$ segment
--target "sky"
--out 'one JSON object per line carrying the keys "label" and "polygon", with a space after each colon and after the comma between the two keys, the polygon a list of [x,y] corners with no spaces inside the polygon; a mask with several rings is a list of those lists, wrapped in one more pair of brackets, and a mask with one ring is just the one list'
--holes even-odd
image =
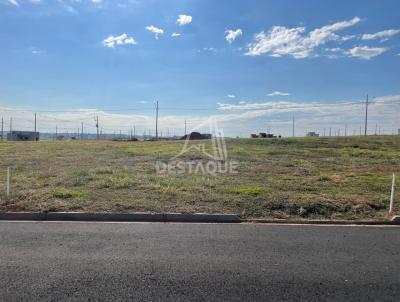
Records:
{"label": "sky", "polygon": [[364,125],[365,97],[369,94],[369,133],[379,132],[389,134],[400,128],[400,2],[396,0],[325,1],[315,0],[293,1],[161,0],[0,0],[0,116],[4,117],[6,130],[13,117],[13,129],[30,130],[33,125],[33,113],[37,112],[39,132],[54,132],[55,126],[66,131],[74,131],[83,123],[87,132],[95,132],[94,116],[99,115],[99,123],[104,132],[129,132],[134,125],[138,133],[154,133],[155,101],[159,102],[160,129],[166,133],[183,135],[185,119],[189,130],[209,119],[216,120],[225,135],[248,137],[251,133],[270,132],[287,136],[292,135],[292,123],[295,119],[295,135],[304,135],[308,131],[340,133],[357,134]]}

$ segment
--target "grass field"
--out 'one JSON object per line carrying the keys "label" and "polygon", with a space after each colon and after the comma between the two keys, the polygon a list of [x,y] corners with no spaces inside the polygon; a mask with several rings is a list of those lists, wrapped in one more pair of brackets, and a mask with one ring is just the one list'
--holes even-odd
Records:
{"label": "grass field", "polygon": [[[0,211],[72,211],[125,212],[187,212],[232,213],[245,217],[262,218],[311,218],[354,219],[383,217],[387,215],[391,182],[391,173],[400,173],[400,136],[382,136],[376,137],[299,138],[293,139],[230,139],[226,140],[229,158],[239,162],[238,174],[209,175],[193,174],[170,176],[156,175],[155,170],[156,159],[168,159],[178,154],[184,142],[110,142],[106,141],[36,142],[0,142],[0,181],[4,184],[6,167],[12,167],[13,175],[12,196],[7,200],[1,194]],[[207,159],[202,153],[185,154],[186,159],[203,161]],[[396,198],[400,204],[399,193]]]}

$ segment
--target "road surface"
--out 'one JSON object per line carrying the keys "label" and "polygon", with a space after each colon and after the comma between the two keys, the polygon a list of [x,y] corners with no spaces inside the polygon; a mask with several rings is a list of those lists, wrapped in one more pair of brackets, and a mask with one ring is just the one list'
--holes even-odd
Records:
{"label": "road surface", "polygon": [[302,226],[238,224],[170,224],[128,223],[13,222],[0,222],[0,301],[73,300],[179,301],[265,301],[282,300],[327,301],[332,300],[353,301],[400,301],[400,227]]}

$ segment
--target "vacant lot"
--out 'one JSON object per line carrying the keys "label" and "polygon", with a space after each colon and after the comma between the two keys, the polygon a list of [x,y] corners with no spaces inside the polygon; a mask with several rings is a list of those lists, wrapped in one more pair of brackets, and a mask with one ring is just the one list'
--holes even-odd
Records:
{"label": "vacant lot", "polygon": [[[6,167],[13,167],[13,193],[8,201],[1,195],[0,210],[17,211],[101,211],[124,212],[181,212],[234,213],[244,217],[261,217],[290,218],[295,217],[356,219],[386,216],[388,206],[392,172],[400,173],[400,136],[383,136],[379,137],[302,138],[292,139],[230,139],[226,141],[229,159],[239,161],[238,174],[211,175],[193,174],[170,176],[156,175],[155,170],[156,159],[167,160],[180,152],[184,142],[78,142],[0,142],[0,181],[4,184]],[[208,158],[198,150],[185,154],[183,158],[203,162]],[[213,148],[206,142],[208,150]]]}

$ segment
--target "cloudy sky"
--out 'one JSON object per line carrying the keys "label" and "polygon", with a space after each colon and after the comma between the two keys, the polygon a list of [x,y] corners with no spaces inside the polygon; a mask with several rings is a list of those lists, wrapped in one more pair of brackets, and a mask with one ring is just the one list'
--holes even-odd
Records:
{"label": "cloudy sky", "polygon": [[83,121],[86,131],[94,131],[94,116],[98,115],[104,132],[127,131],[134,125],[139,133],[154,131],[154,101],[160,101],[160,129],[182,135],[185,118],[189,129],[209,118],[218,121],[226,135],[233,136],[267,131],[290,136],[294,116],[297,135],[304,135],[308,131],[321,132],[330,128],[333,133],[347,128],[348,134],[358,133],[363,121],[365,95],[370,95],[370,134],[380,130],[390,133],[400,128],[400,4],[398,0],[369,1],[311,0],[305,1],[153,0],[0,0],[0,116],[4,117],[6,129],[12,116],[14,129],[32,129],[34,111],[38,113],[38,127],[40,131],[52,131],[56,125],[61,129],[75,131]]}

